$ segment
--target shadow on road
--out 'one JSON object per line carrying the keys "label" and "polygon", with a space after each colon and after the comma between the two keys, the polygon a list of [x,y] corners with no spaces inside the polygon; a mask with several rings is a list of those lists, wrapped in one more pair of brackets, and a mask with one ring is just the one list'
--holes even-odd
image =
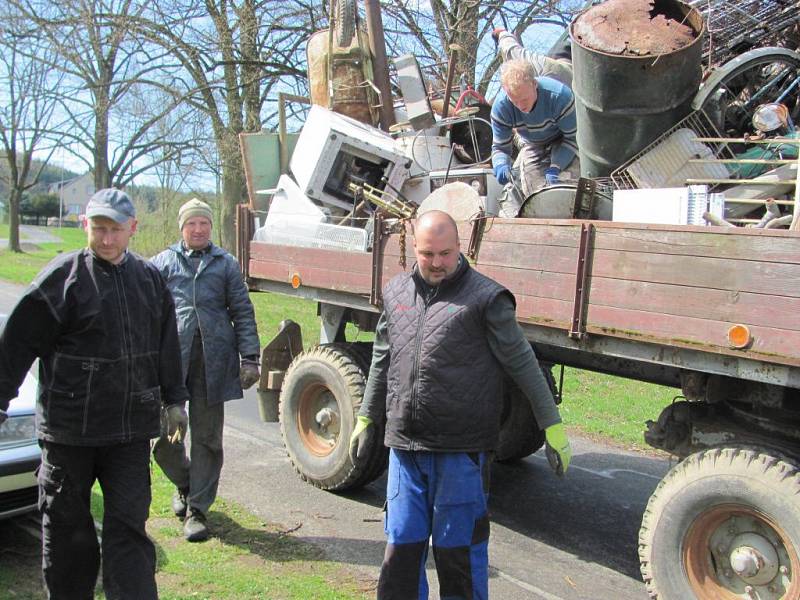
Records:
{"label": "shadow on road", "polygon": [[[337,547],[336,561],[351,564],[365,564],[376,566],[381,564],[385,544],[381,541],[375,541],[340,537],[330,538],[303,535],[302,527],[292,527],[284,531],[271,531],[267,529],[256,529],[244,527],[226,514],[212,510],[209,514],[208,521],[214,536],[226,544],[238,546],[268,561],[279,562],[289,562],[297,560],[321,560],[330,561],[332,557],[323,550],[335,543]],[[367,556],[374,559],[367,562],[363,559]]]}
{"label": "shadow on road", "polygon": [[537,540],[587,561],[602,565],[634,579],[640,579],[637,549],[639,525],[649,497],[668,467],[663,459],[627,455],[598,453],[581,453],[579,463],[572,466],[563,480],[557,479],[540,453],[515,464],[495,464],[492,473],[490,507],[492,521],[523,535]]}
{"label": "shadow on road", "polygon": [[[636,580],[640,580],[639,563],[637,551],[639,525],[650,496],[670,465],[663,459],[627,454],[595,452],[582,453],[563,480],[555,477],[541,452],[513,464],[495,464],[492,468],[489,506],[492,522],[519,534],[560,550],[587,562],[600,565]],[[355,563],[379,565],[383,554],[383,544],[348,538],[302,537],[302,530],[293,534],[311,543],[345,547],[344,557]],[[385,494],[385,475],[363,489],[337,495],[375,508],[370,517],[382,533],[382,506]],[[337,518],[334,509],[322,518]],[[375,547],[367,551],[366,545]]]}

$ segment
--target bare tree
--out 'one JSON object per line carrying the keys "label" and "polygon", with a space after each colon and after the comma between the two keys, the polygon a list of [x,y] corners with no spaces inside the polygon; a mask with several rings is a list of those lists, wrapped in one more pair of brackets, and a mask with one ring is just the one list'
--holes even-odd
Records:
{"label": "bare tree", "polygon": [[[145,103],[146,111],[130,112],[126,103],[132,95],[142,95],[149,89],[174,89],[170,81],[177,67],[170,54],[132,35],[130,22],[145,10],[147,3],[130,0],[65,0],[55,3],[48,0],[6,0],[9,4],[18,9],[49,43],[59,61],[48,63],[51,68],[61,69],[65,76],[61,89],[59,111],[65,120],[59,129],[65,137],[70,151],[93,171],[96,187],[124,186],[153,165],[153,149],[163,145],[174,146],[176,142],[168,135],[152,135],[151,128],[183,101],[180,96],[172,96],[165,102]],[[168,160],[171,153],[166,153],[161,160]]]}
{"label": "bare tree", "polygon": [[[0,175],[9,188],[9,230],[8,246],[11,251],[21,252],[19,229],[19,216],[20,204],[24,193],[37,184],[42,171],[57,147],[55,143],[46,139],[45,134],[50,127],[56,105],[55,93],[60,81],[58,74],[52,74],[44,62],[31,59],[31,55],[47,56],[48,50],[37,37],[36,32],[26,28],[24,23],[13,14],[0,14],[0,141],[7,169],[0,171]],[[35,152],[43,153],[44,158],[34,165],[33,156]]]}
{"label": "bare tree", "polygon": [[535,22],[545,20],[568,24],[569,18],[584,2],[580,0],[496,0],[490,3],[476,0],[383,0],[382,4],[388,51],[396,56],[410,51],[417,56],[421,64],[434,78],[444,82],[446,78],[447,60],[452,46],[457,45],[460,49],[456,54],[456,73],[463,76],[484,96],[499,66],[499,61],[489,37],[494,28],[502,27],[519,36]]}
{"label": "bare tree", "polygon": [[[165,242],[174,238],[176,232],[177,202],[185,195],[180,191],[191,187],[193,180],[203,176],[205,166],[201,159],[204,144],[186,143],[174,147],[162,146],[154,151],[162,155],[152,162],[158,163],[150,171],[149,175],[158,182],[156,212],[159,216],[157,225],[161,239]],[[195,141],[203,141],[207,132],[198,112],[184,105],[162,120],[156,128],[158,135],[166,137],[174,136],[177,128],[181,129],[181,135]]]}
{"label": "bare tree", "polygon": [[239,132],[258,132],[262,126],[262,109],[266,98],[281,82],[291,87],[304,79],[306,74],[302,52],[306,40],[319,20],[320,9],[309,2],[266,0],[207,0],[200,2],[189,0],[159,0],[152,3],[149,13],[140,15],[136,22],[140,35],[170,52],[183,66],[186,78],[175,81],[177,92],[183,94],[189,104],[205,114],[210,121],[213,139],[221,168],[223,200],[220,234],[223,245],[231,249],[235,242],[234,221],[236,204],[242,202],[246,193],[244,169],[238,142]]}

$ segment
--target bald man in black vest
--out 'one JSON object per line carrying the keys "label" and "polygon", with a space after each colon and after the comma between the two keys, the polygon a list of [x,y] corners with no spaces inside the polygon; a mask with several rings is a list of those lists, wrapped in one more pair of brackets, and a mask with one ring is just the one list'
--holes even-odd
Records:
{"label": "bald man in black vest", "polygon": [[376,595],[380,600],[428,598],[428,587],[425,571],[428,544],[431,537],[442,598],[486,599],[488,595],[488,471],[491,455],[499,437],[504,372],[513,379],[531,402],[535,416],[564,471],[569,466],[570,448],[554,399],[537,361],[516,320],[514,296],[504,287],[472,269],[460,250],[456,222],[445,212],[431,211],[422,215],[415,224],[414,247],[417,262],[412,271],[393,278],[383,289],[384,307],[376,331],[372,362],[364,398],[351,439],[351,456],[355,464],[363,458],[373,440],[376,422],[385,423],[385,444],[390,450],[385,531],[388,539]]}

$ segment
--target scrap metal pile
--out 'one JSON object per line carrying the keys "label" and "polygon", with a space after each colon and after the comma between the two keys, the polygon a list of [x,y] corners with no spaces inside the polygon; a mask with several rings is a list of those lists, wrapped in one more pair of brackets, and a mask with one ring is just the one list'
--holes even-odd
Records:
{"label": "scrap metal pile", "polygon": [[544,188],[517,203],[514,214],[505,214],[502,188],[495,179],[488,161],[491,141],[487,103],[469,87],[448,116],[453,98],[438,103],[414,56],[397,57],[393,60],[397,86],[403,97],[395,101],[395,113],[400,123],[387,132],[380,129],[375,114],[374,83],[363,31],[339,48],[326,32],[318,32],[309,43],[309,77],[313,107],[302,130],[289,169],[271,195],[269,215],[254,237],[264,241],[363,251],[371,249],[371,229],[376,213],[397,221],[434,207],[458,212],[459,221],[486,215],[573,218],[608,218],[629,222],[766,227],[798,227],[798,136],[795,124],[800,120],[800,56],[798,52],[800,13],[795,0],[608,0],[578,14],[570,26],[572,60],[581,178]]}
{"label": "scrap metal pile", "polygon": [[[662,0],[610,0],[585,11],[572,24],[579,148],[591,154],[594,146],[605,145],[614,134],[620,142],[604,153],[604,162],[585,174],[591,177],[610,177],[614,192],[614,219],[686,224],[745,225],[755,227],[790,227],[798,192],[798,134],[795,125],[800,117],[800,55],[797,51],[800,14],[796,2],[785,0],[743,1],[701,0],[685,3]],[[604,75],[587,81],[582,75],[582,62],[606,66]],[[621,134],[604,124],[611,114],[615,129],[626,106],[631,113]],[[607,99],[604,89],[622,89],[618,106]],[[585,45],[603,55],[603,60],[585,59]],[[596,114],[581,105],[597,107],[599,97],[607,103]],[[690,79],[694,71],[700,81]],[[675,118],[665,123],[664,115]]]}

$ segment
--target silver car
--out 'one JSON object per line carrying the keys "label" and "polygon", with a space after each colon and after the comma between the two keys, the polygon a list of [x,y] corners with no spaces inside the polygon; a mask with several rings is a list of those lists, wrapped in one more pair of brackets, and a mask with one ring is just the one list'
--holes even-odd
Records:
{"label": "silver car", "polygon": [[[20,388],[18,397],[11,400],[8,412],[9,417],[0,427],[0,520],[37,509],[38,493],[36,474],[41,459],[41,454],[35,432],[35,406],[37,394],[37,382],[33,375],[29,372]],[[0,315],[0,331],[5,320],[5,315]]]}

